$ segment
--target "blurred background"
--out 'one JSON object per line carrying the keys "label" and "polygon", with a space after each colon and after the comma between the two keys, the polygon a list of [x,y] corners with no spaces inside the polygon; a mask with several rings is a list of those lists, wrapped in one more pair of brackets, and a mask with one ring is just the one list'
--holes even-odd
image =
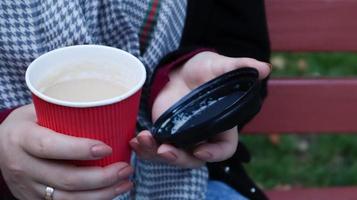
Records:
{"label": "blurred background", "polygon": [[[265,189],[285,189],[302,186],[311,187],[354,185],[357,184],[357,162],[355,162],[357,151],[357,135],[351,134],[296,135],[293,133],[286,135],[276,135],[273,133],[269,135],[255,135],[241,134],[239,139],[246,144],[252,155],[252,161],[246,165],[247,171],[260,186]],[[307,76],[311,77],[326,76],[357,76],[357,54],[349,53],[274,53],[271,60],[273,66],[273,77],[296,76]]]}

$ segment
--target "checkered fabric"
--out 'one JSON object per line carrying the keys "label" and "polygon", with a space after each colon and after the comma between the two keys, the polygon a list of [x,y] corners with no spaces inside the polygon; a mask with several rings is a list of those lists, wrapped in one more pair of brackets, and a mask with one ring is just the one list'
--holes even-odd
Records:
{"label": "checkered fabric", "polygon": [[[178,48],[183,28],[186,11],[186,0],[161,0],[157,20],[147,47],[141,53],[140,49],[139,32],[145,17],[148,8],[152,0],[33,0],[0,0],[0,110],[26,104],[31,102],[30,94],[25,84],[24,76],[26,68],[32,60],[44,53],[63,46],[82,44],[101,44],[115,47],[125,50],[138,57],[146,66],[148,78],[144,88],[142,102],[145,102],[148,96],[148,89],[153,71],[162,57]],[[207,174],[206,168],[194,169],[182,169],[171,166],[140,160],[135,160],[135,188],[132,193],[118,197],[117,199],[130,199],[204,199],[206,190]],[[144,103],[142,103],[138,120],[140,128],[151,128],[150,115]]]}

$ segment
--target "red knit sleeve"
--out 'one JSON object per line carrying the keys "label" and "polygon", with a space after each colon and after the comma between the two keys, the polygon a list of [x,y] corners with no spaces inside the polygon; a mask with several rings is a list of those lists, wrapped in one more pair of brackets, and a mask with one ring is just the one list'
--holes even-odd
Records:
{"label": "red knit sleeve", "polygon": [[[0,172],[0,199],[5,199],[10,200],[15,199],[12,195],[10,191],[5,183],[1,174]],[[14,109],[8,109],[0,112],[0,125],[12,111],[16,109],[17,108],[12,108]]]}
{"label": "red knit sleeve", "polygon": [[[11,193],[2,177],[1,172],[0,175],[0,199],[12,200],[15,199]],[[0,114],[0,124],[4,121],[11,112],[17,108],[12,108],[14,109],[9,109],[1,111]]]}
{"label": "red knit sleeve", "polygon": [[14,109],[8,109],[1,111],[0,112],[0,124],[4,121],[11,112],[17,108],[12,108]]}

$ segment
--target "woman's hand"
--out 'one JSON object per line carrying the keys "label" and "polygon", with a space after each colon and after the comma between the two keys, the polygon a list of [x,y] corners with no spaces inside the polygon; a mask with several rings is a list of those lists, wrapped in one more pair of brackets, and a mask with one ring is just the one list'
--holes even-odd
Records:
{"label": "woman's hand", "polygon": [[[165,111],[182,97],[200,85],[214,78],[232,70],[243,67],[251,67],[255,68],[259,71],[260,79],[266,78],[270,72],[270,68],[269,64],[248,58],[233,58],[224,56],[211,52],[202,52],[193,57],[181,67],[176,69],[170,73],[170,80],[157,97],[154,102],[152,112],[152,117],[154,121]],[[208,141],[197,146],[192,152],[188,152],[168,144],[157,144],[150,133],[146,131],[141,132],[137,137],[131,140],[130,144],[139,157],[149,160],[168,163],[186,168],[193,168],[202,166],[207,162],[216,162],[225,160],[232,156],[237,148],[238,140],[237,128],[233,128],[215,136]]]}
{"label": "woman's hand", "polygon": [[5,121],[0,125],[0,168],[3,176],[13,195],[19,199],[43,199],[46,186],[53,187],[55,190],[53,200],[89,199],[112,199],[119,194],[131,190],[132,184],[128,179],[134,170],[126,163],[117,163],[104,167],[77,167],[67,163],[63,160],[93,160],[102,158],[111,154],[111,148],[102,142],[94,140],[73,137],[57,133],[45,128],[41,127],[36,124],[36,119],[33,105],[28,105],[17,109],[11,113]]}

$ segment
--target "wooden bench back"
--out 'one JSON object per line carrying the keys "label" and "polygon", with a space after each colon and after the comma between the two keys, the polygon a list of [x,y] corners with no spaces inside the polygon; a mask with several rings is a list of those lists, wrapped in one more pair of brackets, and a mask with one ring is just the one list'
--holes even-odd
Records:
{"label": "wooden bench back", "polygon": [[[321,133],[332,132],[357,133],[357,121],[355,120],[357,112],[357,78],[342,78],[325,78],[315,79],[311,78],[299,79],[272,79],[269,83],[269,95],[264,104],[261,112],[244,128],[243,132],[260,133],[282,133],[286,132],[301,133]],[[357,51],[357,23],[353,23],[357,17],[357,0],[266,0],[266,10],[271,43],[273,51],[309,52],[314,51]]]}
{"label": "wooden bench back", "polygon": [[357,23],[355,23],[357,16],[357,1],[353,0],[265,0],[268,24],[272,45],[272,49],[276,51],[357,51]]}

